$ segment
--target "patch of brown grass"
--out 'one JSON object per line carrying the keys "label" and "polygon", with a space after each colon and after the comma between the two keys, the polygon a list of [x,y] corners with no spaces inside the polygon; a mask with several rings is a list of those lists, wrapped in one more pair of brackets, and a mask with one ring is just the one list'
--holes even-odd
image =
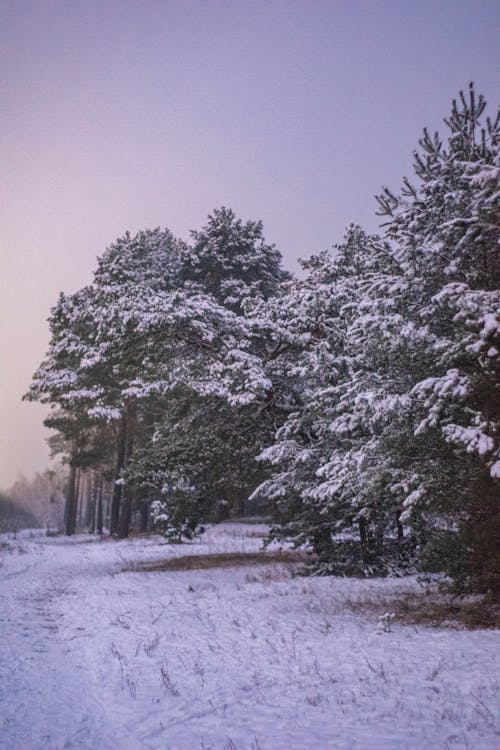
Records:
{"label": "patch of brown grass", "polygon": [[240,535],[245,537],[246,538],[253,538],[264,539],[267,535],[267,533],[263,531],[247,530],[246,529],[244,535]]}
{"label": "patch of brown grass", "polygon": [[346,600],[346,608],[354,612],[378,616],[388,612],[394,612],[396,622],[407,625],[422,625],[430,627],[446,627],[454,629],[491,629],[500,628],[500,608],[483,600],[459,599],[436,592],[423,591],[391,597],[382,597],[378,599]]}
{"label": "patch of brown grass", "polygon": [[122,572],[147,572],[170,571],[180,571],[219,568],[225,568],[283,563],[287,564],[304,562],[304,558],[300,552],[286,551],[262,552],[235,552],[180,556],[149,562],[139,563],[131,567],[122,568]]}
{"label": "patch of brown grass", "polygon": [[427,625],[433,627],[440,627],[445,626],[453,628],[480,629],[491,629],[500,628],[500,610],[485,603],[475,603],[444,601],[429,603],[425,606],[419,607],[415,604],[408,605],[406,601],[397,604],[395,611],[397,619],[402,623]]}

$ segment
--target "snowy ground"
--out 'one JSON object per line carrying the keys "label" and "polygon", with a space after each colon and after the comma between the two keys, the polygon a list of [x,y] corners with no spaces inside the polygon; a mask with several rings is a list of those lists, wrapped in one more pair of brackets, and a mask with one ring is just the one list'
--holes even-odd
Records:
{"label": "snowy ground", "polygon": [[377,629],[377,614],[354,604],[417,588],[413,580],[374,580],[290,578],[290,567],[280,564],[154,572],[125,571],[141,563],[185,555],[258,550],[261,543],[257,526],[226,524],[209,531],[200,543],[170,547],[157,537],[119,541],[38,537],[0,537],[0,750],[288,750],[487,750],[500,747],[496,682],[500,639],[498,631],[465,631],[392,624],[390,633]]}

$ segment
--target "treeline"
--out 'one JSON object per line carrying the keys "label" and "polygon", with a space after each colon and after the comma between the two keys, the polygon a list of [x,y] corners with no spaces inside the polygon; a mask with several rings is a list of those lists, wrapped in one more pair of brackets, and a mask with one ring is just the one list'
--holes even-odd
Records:
{"label": "treeline", "polygon": [[453,104],[445,138],[425,131],[415,156],[413,181],[406,179],[400,193],[385,189],[378,199],[385,235],[372,237],[356,226],[349,227],[342,243],[303,262],[304,278],[295,279],[282,269],[280,253],[265,241],[261,222],[241,222],[229,209],[216,210],[186,244],[166,230],[149,230],[121,238],[101,256],[92,283],[72,296],[61,295],[50,316],[51,340],[47,357],[36,373],[27,398],[51,403],[52,449],[64,455],[71,469],[66,506],[66,534],[74,533],[77,471],[90,471],[111,483],[109,533],[126,537],[134,507],[150,508],[157,525],[169,536],[192,536],[203,522],[242,512],[249,505],[271,508],[277,522],[272,534],[313,546],[321,572],[382,572],[414,562],[427,569],[447,572],[461,589],[492,590],[499,585],[499,359],[500,329],[499,256],[499,120],[485,116],[485,101],[471,88]]}
{"label": "treeline", "polygon": [[[109,526],[114,485],[112,472],[107,472],[89,467],[75,467],[74,476],[65,464],[35,474],[30,480],[21,474],[7,490],[0,492],[0,532],[13,532],[25,529],[43,528],[47,534],[59,534],[69,522],[73,530],[102,534]],[[147,531],[149,516],[148,503],[138,503],[133,518],[134,530]],[[72,506],[73,516],[71,521],[67,516],[70,481],[74,481],[73,493],[74,501]]]}
{"label": "treeline", "polygon": [[8,494],[4,492],[0,492],[0,533],[16,532],[22,529],[29,529],[38,528],[40,525],[37,518],[29,511],[21,507],[12,501]]}
{"label": "treeline", "polygon": [[1,493],[0,512],[0,531],[10,531],[14,532],[23,529],[45,528],[48,532],[61,530],[64,504],[64,495],[66,480],[66,473],[62,466],[57,468],[36,473],[30,480],[21,474],[10,487]]}

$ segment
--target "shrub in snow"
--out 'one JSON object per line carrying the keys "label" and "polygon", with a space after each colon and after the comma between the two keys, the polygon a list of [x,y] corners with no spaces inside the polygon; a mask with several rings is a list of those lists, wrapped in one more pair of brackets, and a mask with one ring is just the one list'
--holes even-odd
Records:
{"label": "shrub in snow", "polygon": [[201,525],[202,509],[201,504],[188,496],[183,498],[178,493],[166,500],[156,500],[151,503],[151,517],[155,528],[167,539],[172,542],[181,543],[183,538],[192,539],[203,532],[205,528]]}
{"label": "shrub in snow", "polygon": [[395,613],[389,613],[387,612],[379,616],[378,621],[378,629],[383,632],[391,632],[391,624],[395,619],[396,616]]}

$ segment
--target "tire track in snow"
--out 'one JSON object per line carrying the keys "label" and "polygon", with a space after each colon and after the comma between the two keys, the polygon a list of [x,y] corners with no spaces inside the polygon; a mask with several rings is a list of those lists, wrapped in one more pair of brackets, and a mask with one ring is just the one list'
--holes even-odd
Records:
{"label": "tire track in snow", "polygon": [[[68,620],[65,613],[76,605],[74,600],[79,598],[74,588],[74,579],[82,569],[85,554],[74,548],[68,565],[66,553],[58,563],[58,549],[46,549],[37,554],[38,559],[18,570],[4,573],[1,586],[0,647],[0,745],[3,750],[116,750],[118,737],[115,729],[108,731],[105,710],[97,698],[92,671],[85,662],[85,653],[78,643],[88,635]],[[122,737],[123,743],[118,741],[118,746],[124,750],[138,750]]]}

